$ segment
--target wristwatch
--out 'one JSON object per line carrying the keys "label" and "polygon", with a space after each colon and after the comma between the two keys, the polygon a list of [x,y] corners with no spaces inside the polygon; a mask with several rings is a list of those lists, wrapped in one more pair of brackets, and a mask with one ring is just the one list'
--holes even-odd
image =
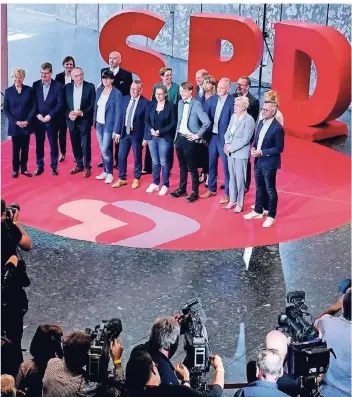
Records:
{"label": "wristwatch", "polygon": [[188,380],[182,380],[181,383],[181,385],[184,385],[186,383],[190,384],[190,381]]}

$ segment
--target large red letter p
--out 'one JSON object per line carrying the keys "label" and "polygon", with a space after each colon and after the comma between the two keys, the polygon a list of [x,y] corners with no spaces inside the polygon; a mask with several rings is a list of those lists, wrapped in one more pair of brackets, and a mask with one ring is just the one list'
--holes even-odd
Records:
{"label": "large red letter p", "polygon": [[[296,21],[286,21],[275,24],[275,41],[272,86],[280,95],[280,109],[283,114],[285,122],[285,131],[291,135],[310,140],[317,140],[347,134],[348,129],[346,124],[334,120],[345,112],[351,101],[351,48],[349,43],[343,35],[331,27]],[[309,98],[309,89],[311,69],[311,60],[315,64],[317,72],[317,83],[313,94]]]}

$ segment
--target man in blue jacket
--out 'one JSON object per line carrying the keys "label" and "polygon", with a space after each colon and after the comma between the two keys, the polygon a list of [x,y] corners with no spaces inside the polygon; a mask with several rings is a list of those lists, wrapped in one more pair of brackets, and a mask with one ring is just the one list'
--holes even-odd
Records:
{"label": "man in blue jacket", "polygon": [[[268,208],[268,216],[262,226],[267,228],[274,225],[277,209],[278,197],[276,187],[276,178],[277,170],[281,168],[281,154],[284,149],[284,130],[280,123],[274,118],[277,111],[277,106],[275,103],[265,102],[262,111],[263,119],[259,122],[255,136],[251,154],[255,159],[254,166],[256,187],[256,200],[254,210],[244,216],[245,219],[260,219],[264,217],[263,209]],[[265,189],[268,196],[268,203],[265,202]]]}
{"label": "man in blue jacket", "polygon": [[40,75],[41,73],[41,79],[33,83],[33,91],[36,103],[36,124],[35,128],[36,144],[36,156],[37,168],[33,175],[40,176],[44,171],[44,150],[45,136],[47,135],[49,140],[52,175],[58,175],[58,118],[63,106],[63,86],[58,82],[52,79],[52,74],[53,72],[51,63],[46,62],[41,65]]}

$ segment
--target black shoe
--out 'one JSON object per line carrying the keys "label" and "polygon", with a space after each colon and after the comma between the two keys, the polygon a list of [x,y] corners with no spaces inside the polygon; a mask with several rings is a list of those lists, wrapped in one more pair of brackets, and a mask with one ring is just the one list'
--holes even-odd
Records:
{"label": "black shoe", "polygon": [[65,160],[66,154],[61,154],[59,160],[59,162],[63,162]]}
{"label": "black shoe", "polygon": [[44,172],[44,168],[37,168],[34,173],[35,176],[39,176],[40,175]]}
{"label": "black shoe", "polygon": [[250,186],[245,186],[244,194],[245,192],[246,194],[249,190]]}
{"label": "black shoe", "polygon": [[58,170],[54,168],[52,170],[52,175],[57,176],[58,176]]}
{"label": "black shoe", "polygon": [[12,174],[12,178],[18,178],[19,172],[18,174],[18,170],[17,173],[15,170]]}
{"label": "black shoe", "polygon": [[192,192],[190,196],[186,198],[186,201],[189,203],[193,203],[199,199],[199,195],[194,192]]}
{"label": "black shoe", "polygon": [[33,176],[32,173],[31,173],[26,170],[24,171],[22,171],[21,174],[27,176],[28,177],[32,177]]}
{"label": "black shoe", "polygon": [[187,196],[187,192],[186,191],[182,191],[179,189],[175,190],[174,192],[170,193],[170,196],[174,198],[185,197]]}
{"label": "black shoe", "polygon": [[103,167],[103,162],[101,162],[96,165],[101,168]]}
{"label": "black shoe", "polygon": [[220,189],[223,190],[225,189],[225,185],[224,184],[220,186]]}

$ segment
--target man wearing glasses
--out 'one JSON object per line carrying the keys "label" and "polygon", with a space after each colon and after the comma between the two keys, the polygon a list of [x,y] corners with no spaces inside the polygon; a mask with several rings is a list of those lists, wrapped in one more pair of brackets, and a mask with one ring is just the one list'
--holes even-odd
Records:
{"label": "man wearing glasses", "polygon": [[63,86],[58,82],[52,79],[52,65],[46,62],[41,65],[40,76],[41,74],[41,79],[33,83],[33,89],[36,105],[36,128],[35,132],[36,140],[36,158],[37,168],[33,174],[37,176],[41,175],[44,171],[44,148],[45,136],[47,135],[49,140],[52,175],[58,176],[58,122],[59,122],[58,118],[63,105]]}
{"label": "man wearing glasses", "polygon": [[[244,216],[245,219],[262,219],[264,215],[264,208],[268,209],[268,216],[262,226],[267,228],[272,226],[276,222],[275,218],[277,209],[278,197],[276,187],[276,178],[277,170],[281,168],[281,154],[284,149],[284,130],[280,123],[274,118],[277,111],[277,103],[265,102],[262,111],[263,120],[260,121],[257,128],[251,153],[255,160],[254,167],[256,187],[256,198],[254,210]],[[266,197],[265,193],[267,193],[268,203],[266,203]]]}
{"label": "man wearing glasses", "polygon": [[91,129],[93,122],[93,116],[96,97],[95,88],[94,84],[84,81],[84,74],[82,69],[78,67],[74,67],[71,72],[71,77],[73,81],[65,86],[65,98],[66,122],[70,132],[70,137],[76,166],[68,172],[72,174],[83,172],[83,177],[87,178],[91,176]]}
{"label": "man wearing glasses", "polygon": [[[256,123],[258,119],[259,115],[260,106],[259,104],[259,100],[250,93],[249,90],[251,86],[251,81],[249,77],[245,76],[241,76],[238,81],[236,90],[234,94],[235,98],[239,96],[246,96],[249,101],[249,106],[246,112],[251,115]],[[245,193],[248,192],[251,182],[251,164],[250,159],[247,163],[247,169],[245,189]],[[253,142],[251,139],[251,143]]]}

